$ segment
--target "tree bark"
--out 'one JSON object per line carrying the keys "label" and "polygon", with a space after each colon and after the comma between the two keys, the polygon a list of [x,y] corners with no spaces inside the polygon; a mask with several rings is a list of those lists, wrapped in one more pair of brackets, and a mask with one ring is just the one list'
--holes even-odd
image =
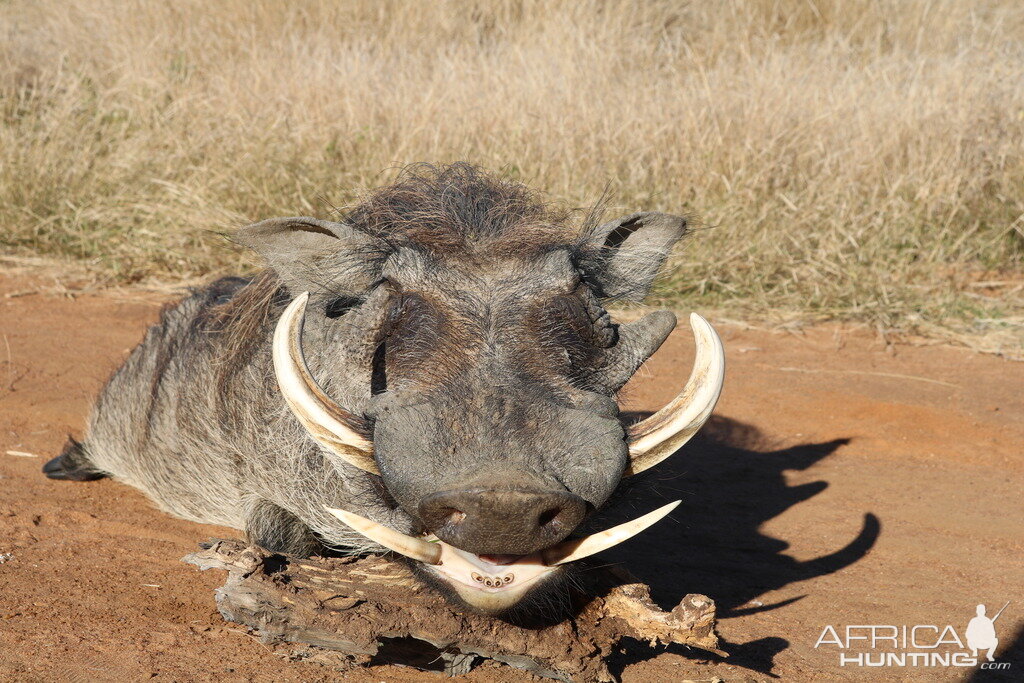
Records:
{"label": "tree bark", "polygon": [[586,589],[573,597],[572,617],[555,623],[522,625],[462,611],[415,579],[406,565],[382,557],[294,559],[236,541],[217,540],[203,545],[204,549],[183,559],[203,569],[217,568],[229,571],[225,585],[216,591],[216,601],[223,618],[254,628],[265,642],[292,642],[343,653],[347,661],[357,665],[399,663],[426,669],[442,669],[451,675],[468,672],[479,658],[496,660],[540,675],[566,681],[613,681],[606,661],[625,636],[654,645],[676,643],[721,654],[715,632],[715,605],[705,595],[687,594],[675,609],[665,613],[652,602],[648,588],[623,572],[603,569],[586,573]]}

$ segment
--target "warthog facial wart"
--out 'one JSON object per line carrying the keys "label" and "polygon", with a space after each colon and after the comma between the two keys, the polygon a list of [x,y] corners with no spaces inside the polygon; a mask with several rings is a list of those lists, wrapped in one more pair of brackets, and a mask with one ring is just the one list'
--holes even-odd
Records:
{"label": "warthog facial wart", "polygon": [[192,520],[235,527],[269,550],[303,557],[328,551],[391,551],[411,562],[421,579],[472,610],[495,614],[526,606],[572,564],[622,542],[668,516],[678,501],[588,536],[575,536],[584,521],[595,519],[623,478],[655,466],[680,448],[707,421],[719,397],[724,375],[724,349],[712,326],[696,313],[689,316],[697,347],[693,372],[677,397],[649,418],[624,427],[615,394],[666,338],[676,324],[673,313],[658,310],[630,323],[615,324],[603,306],[609,301],[640,301],[687,226],[683,217],[641,212],[605,223],[554,210],[523,186],[495,178],[467,164],[410,167],[393,184],[370,194],[337,222],[304,217],[271,219],[240,229],[234,240],[260,254],[270,266],[252,278],[221,278],[167,310],[104,388],[92,413],[85,441],[73,441],[43,469],[51,478],[81,480],[112,476],[145,492],[165,511]]}

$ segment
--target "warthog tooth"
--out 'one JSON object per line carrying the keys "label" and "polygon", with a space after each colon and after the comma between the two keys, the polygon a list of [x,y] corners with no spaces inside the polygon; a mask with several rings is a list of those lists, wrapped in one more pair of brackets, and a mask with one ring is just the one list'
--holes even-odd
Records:
{"label": "warthog tooth", "polygon": [[619,544],[638,534],[662,519],[678,506],[682,502],[677,500],[633,520],[583,538],[566,541],[543,551],[542,558],[546,565],[552,566],[579,560]]}
{"label": "warthog tooth", "polygon": [[689,440],[709,418],[719,398],[724,380],[725,357],[722,342],[712,326],[700,315],[692,312],[690,320],[696,343],[696,355],[693,370],[683,390],[667,405],[653,415],[629,428],[628,433],[630,460],[624,476],[638,473],[659,463],[671,455]]}
{"label": "warthog tooth", "polygon": [[372,444],[352,427],[361,420],[339,406],[323,392],[307,368],[301,344],[301,335],[308,292],[304,292],[295,298],[285,310],[276,326],[272,346],[272,354],[276,377],[282,394],[293,413],[310,435],[322,446],[349,464],[374,474],[380,474],[372,455]]}
{"label": "warthog tooth", "polygon": [[442,551],[440,545],[412,537],[350,512],[343,510],[326,507],[327,511],[331,513],[356,532],[377,543],[395,552],[424,563],[434,565],[439,564]]}

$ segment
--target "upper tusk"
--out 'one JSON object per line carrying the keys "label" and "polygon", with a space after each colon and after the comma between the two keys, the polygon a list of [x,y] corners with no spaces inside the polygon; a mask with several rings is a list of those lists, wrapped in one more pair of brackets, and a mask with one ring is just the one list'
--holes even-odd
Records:
{"label": "upper tusk", "polygon": [[662,519],[676,508],[682,502],[677,500],[633,520],[583,538],[570,540],[549,548],[542,552],[542,559],[546,565],[551,566],[575,561],[597,553],[621,543],[638,534]]}
{"label": "upper tusk", "polygon": [[712,326],[700,315],[691,312],[690,321],[696,342],[696,355],[693,370],[683,390],[667,405],[653,415],[629,428],[628,433],[630,461],[623,476],[639,473],[657,464],[672,454],[688,441],[709,418],[719,398],[724,380],[725,358],[722,342]]}
{"label": "upper tusk", "polygon": [[412,537],[350,512],[343,510],[326,507],[328,511],[354,530],[369,539],[395,552],[427,564],[435,565],[439,564],[442,551],[440,545]]}
{"label": "upper tusk", "polygon": [[373,444],[356,431],[353,426],[359,424],[359,418],[344,410],[324,393],[308,370],[301,345],[301,334],[305,309],[309,294],[304,292],[292,301],[281,316],[274,333],[272,351],[275,373],[281,392],[292,411],[311,436],[321,445],[350,464],[374,474],[381,474],[372,456]]}

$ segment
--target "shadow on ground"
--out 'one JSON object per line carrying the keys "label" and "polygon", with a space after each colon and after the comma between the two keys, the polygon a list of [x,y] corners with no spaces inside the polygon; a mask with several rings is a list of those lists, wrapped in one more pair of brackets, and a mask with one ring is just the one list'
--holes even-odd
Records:
{"label": "shadow on ground", "polygon": [[[822,481],[789,487],[784,478],[785,471],[802,470],[829,456],[850,440],[840,439],[773,450],[754,427],[721,417],[714,417],[680,454],[630,481],[600,520],[601,527],[620,522],[678,498],[683,502],[672,515],[677,524],[660,524],[641,536],[602,555],[609,562],[622,564],[651,586],[653,599],[664,609],[676,605],[686,592],[704,593],[716,601],[720,618],[737,617],[778,608],[803,598],[798,596],[771,604],[756,604],[758,596],[798,581],[833,573],[861,559],[875,543],[880,531],[880,521],[870,513],[864,515],[861,532],[846,545],[826,555],[805,562],[787,556],[788,542],[762,534],[762,524],[826,489],[828,484]],[[723,643],[731,664],[770,674],[775,655],[790,645],[784,638],[772,637],[741,644]],[[679,647],[680,654],[693,654]]]}

